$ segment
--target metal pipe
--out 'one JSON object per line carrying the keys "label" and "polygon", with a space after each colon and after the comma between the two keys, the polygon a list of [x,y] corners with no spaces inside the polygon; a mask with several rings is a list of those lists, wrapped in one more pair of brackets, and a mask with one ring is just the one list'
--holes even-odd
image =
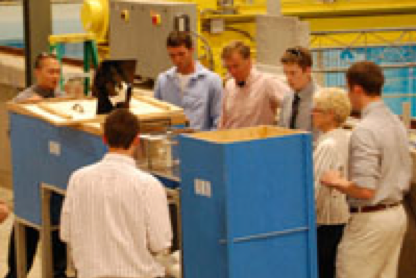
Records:
{"label": "metal pipe", "polygon": [[311,35],[317,36],[321,35],[338,34],[351,34],[362,33],[383,32],[401,32],[412,31],[416,31],[416,27],[402,27],[398,28],[382,28],[362,29],[341,30],[325,31],[315,31],[311,32]]}
{"label": "metal pipe", "polygon": [[207,50],[209,58],[209,67],[212,72],[215,68],[215,65],[213,53],[212,49],[207,39],[198,33],[194,31],[190,31],[191,34],[201,40],[204,44]]}
{"label": "metal pipe", "polygon": [[[346,68],[335,68],[325,69],[317,68],[313,69],[313,72],[316,73],[342,73],[347,71],[349,69],[345,67]],[[380,65],[381,68],[386,69],[394,69],[403,68],[416,67],[416,63],[404,63],[402,64],[384,65]]]}

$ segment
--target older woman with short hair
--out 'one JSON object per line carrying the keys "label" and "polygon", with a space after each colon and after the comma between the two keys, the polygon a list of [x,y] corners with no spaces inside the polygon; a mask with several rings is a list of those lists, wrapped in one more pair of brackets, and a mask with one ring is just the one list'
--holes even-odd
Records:
{"label": "older woman with short hair", "polygon": [[344,226],[348,220],[349,216],[349,211],[345,195],[337,191],[325,186],[321,186],[320,182],[320,178],[322,174],[329,170],[339,170],[347,177],[347,171],[349,148],[349,133],[341,128],[351,112],[351,105],[348,96],[344,90],[337,88],[326,88],[320,90],[314,97],[314,107],[312,111],[313,123],[314,127],[320,131],[320,135],[317,140],[317,144],[313,154],[314,162],[315,184],[316,211],[318,230],[317,229],[318,244],[318,257],[320,278],[335,278],[335,263],[337,247],[342,237]]}

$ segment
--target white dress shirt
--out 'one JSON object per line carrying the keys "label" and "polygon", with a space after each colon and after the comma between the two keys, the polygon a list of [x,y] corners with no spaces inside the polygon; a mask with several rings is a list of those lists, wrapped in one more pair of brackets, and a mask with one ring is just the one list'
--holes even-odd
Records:
{"label": "white dress shirt", "polygon": [[74,264],[79,278],[116,277],[152,278],[162,276],[165,272],[163,267],[155,261],[153,255],[170,247],[172,236],[166,193],[163,187],[154,177],[137,169],[133,159],[124,155],[109,153],[100,162],[80,169],[73,173],[70,179],[62,211],[60,233],[62,240],[68,243],[72,249]]}
{"label": "white dress shirt", "polygon": [[349,170],[350,178],[358,187],[376,191],[374,197],[369,200],[350,198],[349,196],[348,201],[351,207],[369,206],[380,204],[393,204],[402,201],[404,195],[409,190],[412,172],[412,162],[409,150],[407,133],[406,129],[397,115],[393,114],[389,108],[380,100],[367,105],[362,112],[362,119],[356,126],[353,131],[351,137],[351,157]]}
{"label": "white dress shirt", "polygon": [[349,140],[350,136],[348,132],[342,129],[335,129],[321,135],[318,139],[316,148],[313,155],[314,161],[315,187],[316,209],[317,224],[325,225],[338,224],[343,224],[347,222],[349,217],[349,208],[347,203],[345,194],[341,193],[334,189],[321,185],[320,181],[321,175],[330,170],[336,170],[341,171],[345,178],[347,177],[349,150]]}

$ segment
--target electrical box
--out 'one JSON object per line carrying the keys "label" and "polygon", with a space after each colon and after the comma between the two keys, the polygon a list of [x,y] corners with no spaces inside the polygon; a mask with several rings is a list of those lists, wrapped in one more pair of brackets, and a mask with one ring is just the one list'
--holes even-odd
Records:
{"label": "electrical box", "polygon": [[[132,58],[137,60],[136,74],[144,78],[156,79],[158,74],[168,69],[172,65],[166,49],[166,40],[170,32],[174,30],[197,32],[197,9],[195,3],[169,2],[158,1],[118,0],[113,0],[110,4],[110,31],[109,35],[110,53],[110,58],[115,59],[130,59]],[[196,45],[195,39],[193,44]]]}

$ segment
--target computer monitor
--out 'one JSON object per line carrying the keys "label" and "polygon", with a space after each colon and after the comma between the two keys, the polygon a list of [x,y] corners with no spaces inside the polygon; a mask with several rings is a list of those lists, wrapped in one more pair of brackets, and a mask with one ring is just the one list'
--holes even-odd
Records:
{"label": "computer monitor", "polygon": [[96,70],[92,88],[92,95],[98,98],[97,105],[97,114],[107,114],[116,108],[129,108],[132,91],[132,87],[136,66],[136,60],[130,59],[124,60],[106,60],[102,61]]}

